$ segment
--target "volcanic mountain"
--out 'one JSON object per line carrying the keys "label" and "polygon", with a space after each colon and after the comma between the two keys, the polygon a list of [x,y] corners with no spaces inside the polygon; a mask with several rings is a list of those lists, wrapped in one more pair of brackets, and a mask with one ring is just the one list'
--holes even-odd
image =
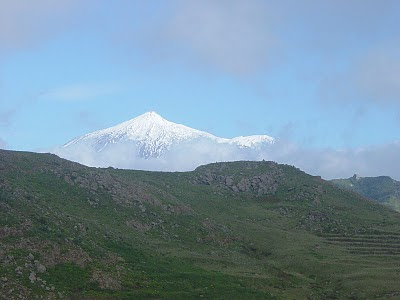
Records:
{"label": "volcanic mountain", "polygon": [[[201,164],[218,161],[225,161],[241,159],[260,159],[260,151],[273,144],[275,139],[266,135],[239,136],[231,139],[218,137],[206,132],[168,121],[155,112],[148,112],[135,118],[109,128],[96,131],[76,138],[62,146],[52,151],[62,157],[91,166],[105,167],[110,166],[124,168],[140,168],[152,170],[182,170],[194,168]],[[189,167],[181,161],[184,156],[186,160],[190,157],[191,163]]]}

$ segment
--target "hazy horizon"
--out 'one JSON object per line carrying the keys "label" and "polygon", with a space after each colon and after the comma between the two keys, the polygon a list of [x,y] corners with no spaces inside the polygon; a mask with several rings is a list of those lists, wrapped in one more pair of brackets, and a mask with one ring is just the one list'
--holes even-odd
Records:
{"label": "hazy horizon", "polygon": [[172,0],[164,3],[120,0],[115,2],[64,0],[55,2],[49,1],[5,0],[0,3],[0,148],[33,151],[59,146],[78,136],[115,125],[149,111],[156,111],[168,120],[225,138],[265,134],[284,141],[267,157],[283,163],[291,163],[310,173],[328,178],[350,176],[355,173],[365,176],[388,175],[400,180],[400,134],[400,2],[392,0],[381,2],[371,0],[337,1],[227,1],[188,1]]}

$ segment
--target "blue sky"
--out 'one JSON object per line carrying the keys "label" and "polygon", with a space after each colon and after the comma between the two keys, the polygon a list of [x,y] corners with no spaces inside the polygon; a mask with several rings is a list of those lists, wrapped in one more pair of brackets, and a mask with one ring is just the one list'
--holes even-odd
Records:
{"label": "blue sky", "polygon": [[17,150],[37,150],[64,143],[76,136],[122,122],[150,110],[156,111],[167,119],[224,137],[257,134],[265,134],[289,140],[307,149],[353,149],[386,146],[399,140],[400,118],[400,2],[388,0],[282,1],[195,0],[187,1],[95,1],[3,0],[0,4],[0,147]]}

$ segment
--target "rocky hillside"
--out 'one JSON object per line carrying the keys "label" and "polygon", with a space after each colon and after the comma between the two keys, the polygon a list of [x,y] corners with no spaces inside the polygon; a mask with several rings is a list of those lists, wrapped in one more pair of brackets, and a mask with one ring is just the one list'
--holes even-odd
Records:
{"label": "rocky hillside", "polygon": [[211,164],[186,173],[169,173],[90,168],[61,159],[54,155],[4,151],[0,151],[0,294],[2,299],[185,299],[191,298],[232,299],[383,299],[399,297],[400,221],[399,214],[378,203],[341,189],[330,183],[307,174],[293,167],[269,162],[240,162]]}
{"label": "rocky hillside", "polygon": [[350,190],[358,193],[366,197],[377,201],[392,208],[400,213],[400,182],[397,181],[387,176],[371,177],[360,177],[356,175],[347,179],[340,179],[332,180],[332,182],[342,188]]}

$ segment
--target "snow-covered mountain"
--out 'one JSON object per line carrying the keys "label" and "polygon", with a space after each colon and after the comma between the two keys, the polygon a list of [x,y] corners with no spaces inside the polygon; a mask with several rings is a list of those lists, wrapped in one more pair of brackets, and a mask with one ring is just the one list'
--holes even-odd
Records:
{"label": "snow-covered mountain", "polygon": [[[201,163],[213,162],[221,160],[245,159],[250,153],[272,145],[276,141],[272,137],[265,135],[242,136],[230,139],[218,137],[206,132],[168,121],[155,112],[149,112],[110,128],[99,130],[76,138],[52,151],[62,157],[92,166],[110,166],[126,168],[163,169],[173,170],[189,169],[180,167],[165,167],[167,159],[170,163],[180,159],[173,154],[179,154],[186,161],[190,155],[195,162],[199,159],[199,155],[207,160],[201,159]],[[229,155],[236,154],[233,159],[229,159]],[[180,165],[179,161],[175,165]],[[159,161],[159,167],[156,166]]]}

